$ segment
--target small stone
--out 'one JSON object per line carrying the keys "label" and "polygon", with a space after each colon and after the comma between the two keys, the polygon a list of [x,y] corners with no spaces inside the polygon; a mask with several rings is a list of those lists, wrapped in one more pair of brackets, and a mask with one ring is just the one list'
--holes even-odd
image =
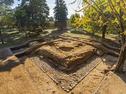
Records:
{"label": "small stone", "polygon": [[52,91],[52,94],[55,94],[56,92],[57,91]]}
{"label": "small stone", "polygon": [[106,60],[107,59],[103,59],[104,63]]}
{"label": "small stone", "polygon": [[98,56],[103,56],[104,54],[105,53],[101,50],[97,50],[96,53]]}
{"label": "small stone", "polygon": [[73,89],[72,88],[71,84],[69,87],[68,85],[69,90]]}
{"label": "small stone", "polygon": [[69,92],[71,90],[67,89],[66,91]]}
{"label": "small stone", "polygon": [[74,92],[71,92],[71,94],[74,94]]}
{"label": "small stone", "polygon": [[79,92],[79,94],[82,94],[82,92]]}
{"label": "small stone", "polygon": [[64,89],[66,87],[61,87]]}

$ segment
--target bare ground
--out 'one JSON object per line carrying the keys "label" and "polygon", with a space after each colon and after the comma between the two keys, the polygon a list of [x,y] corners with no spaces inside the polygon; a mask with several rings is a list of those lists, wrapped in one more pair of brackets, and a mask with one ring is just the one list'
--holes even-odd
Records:
{"label": "bare ground", "polygon": [[[60,86],[55,84],[47,75],[47,74],[42,71],[41,70],[35,63],[30,60],[32,59],[27,58],[24,64],[19,65],[11,70],[12,71],[8,71],[0,72],[0,94],[93,94],[96,90],[104,76],[104,70],[108,67],[105,63],[101,62],[101,64],[96,67],[88,76],[84,79],[72,90],[68,93],[63,90]],[[126,85],[124,80],[119,76],[111,72],[110,75],[107,76],[107,78],[99,89],[96,94],[126,94]],[[126,80],[125,76],[123,74],[123,79],[125,79]]]}
{"label": "bare ground", "polygon": [[[89,73],[88,75],[79,82],[78,83],[71,91],[67,92],[62,89],[61,86],[56,83],[47,75],[47,73],[41,70],[40,67],[37,66],[36,62],[32,61],[31,58],[32,57],[24,57],[20,63],[20,64],[17,65],[13,67],[9,70],[4,70],[0,71],[0,94],[126,94],[126,73],[122,74],[116,74],[110,71],[105,71],[109,68],[114,64],[116,63],[117,59],[117,58],[108,55],[104,55],[102,58],[102,60],[99,65],[90,72]],[[14,59],[10,57],[10,61],[14,61]]]}

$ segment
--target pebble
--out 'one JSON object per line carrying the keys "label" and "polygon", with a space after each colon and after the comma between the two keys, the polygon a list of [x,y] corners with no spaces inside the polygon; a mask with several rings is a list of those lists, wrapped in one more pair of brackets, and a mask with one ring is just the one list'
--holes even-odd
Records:
{"label": "pebble", "polygon": [[67,89],[66,91],[69,92],[71,90]]}
{"label": "pebble", "polygon": [[107,59],[103,59],[104,63],[106,60]]}
{"label": "pebble", "polygon": [[74,94],[74,92],[71,92],[71,94]]}
{"label": "pebble", "polygon": [[55,94],[56,92],[57,91],[52,91],[52,94]]}

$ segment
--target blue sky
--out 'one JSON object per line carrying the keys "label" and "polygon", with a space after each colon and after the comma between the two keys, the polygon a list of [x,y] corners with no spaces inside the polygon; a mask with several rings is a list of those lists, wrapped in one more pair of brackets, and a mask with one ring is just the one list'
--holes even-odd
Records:
{"label": "blue sky", "polygon": [[[79,10],[81,8],[78,8],[82,6],[81,5],[80,3],[69,4],[71,3],[75,0],[65,0],[68,10],[68,17],[69,17],[73,14],[77,12],[74,10]],[[50,16],[51,16],[55,15],[52,13],[54,12],[53,9],[55,6],[55,0],[47,0],[47,3],[50,9]],[[17,0],[15,0],[15,5],[14,3],[13,7],[17,6],[20,2]],[[82,14],[81,12],[80,14]]]}

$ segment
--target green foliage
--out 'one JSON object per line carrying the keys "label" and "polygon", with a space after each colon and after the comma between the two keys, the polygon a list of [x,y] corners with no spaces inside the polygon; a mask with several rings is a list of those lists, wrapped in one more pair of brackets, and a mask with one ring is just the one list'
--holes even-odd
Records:
{"label": "green foliage", "polygon": [[9,14],[5,16],[3,16],[1,21],[4,27],[5,26],[10,27],[10,28],[15,25],[15,21],[13,15]]}
{"label": "green foliage", "polygon": [[10,7],[6,6],[8,5],[2,4],[0,6],[0,39],[3,45],[4,43],[4,38],[2,34],[3,33],[7,30],[8,30],[14,26],[15,22],[13,12],[14,11],[10,10]]}
{"label": "green foliage", "polygon": [[1,5],[0,8],[0,14],[1,12],[0,17],[0,24],[1,28],[5,27],[6,26],[10,27],[14,25],[15,24],[14,15],[13,11],[10,9],[11,8],[5,5]]}
{"label": "green foliage", "polygon": [[15,14],[17,22],[17,25],[19,29],[22,28],[20,29],[24,29],[34,32],[34,31],[38,32],[36,31],[39,27],[41,30],[45,28],[48,20],[49,10],[49,9],[46,3],[46,0],[23,0],[21,4],[21,6],[17,7]]}
{"label": "green foliage", "polygon": [[[122,35],[123,34],[125,33],[126,25],[126,5],[125,7],[126,0],[83,0],[83,4],[84,8],[83,7],[84,15],[84,16],[80,18],[79,19],[81,20],[74,21],[74,25],[77,27],[80,26],[82,27],[87,31],[95,33],[93,32],[99,32],[103,33],[104,29],[103,31],[104,26],[106,26],[107,24],[106,31],[109,32],[113,32],[113,33],[117,32]],[[72,19],[74,19],[73,17]],[[73,23],[73,21],[71,22]],[[123,35],[122,37],[124,37]]]}
{"label": "green foliage", "polygon": [[67,9],[66,5],[64,0],[56,0],[56,5],[54,9],[54,13],[55,15],[54,16],[56,21],[66,21],[67,19],[68,12]]}
{"label": "green foliage", "polygon": [[[29,21],[28,16],[25,8],[27,7],[18,7],[15,12],[16,22],[16,24],[20,31],[22,28],[26,28],[24,27],[29,25],[28,24]],[[27,28],[28,28],[29,27],[27,27]]]}
{"label": "green foliage", "polygon": [[54,14],[55,22],[55,26],[60,30],[66,29],[67,25],[67,17],[68,13],[66,5],[64,0],[56,0],[56,5],[54,9]]}
{"label": "green foliage", "polygon": [[72,27],[74,28],[78,27],[77,21],[78,22],[80,18],[80,15],[76,13],[76,14],[71,15],[70,20],[69,20]]}
{"label": "green foliage", "polygon": [[[106,3],[106,0],[95,0],[96,1],[92,2],[92,5],[87,4],[85,10],[84,8],[84,12],[85,16],[84,17],[86,16],[89,20],[87,23],[85,20],[85,18],[83,24],[86,30],[92,32],[97,32],[101,31],[102,27],[106,24],[108,23],[108,19],[107,21],[103,16],[103,14],[107,17],[112,17],[111,13],[107,10],[108,7]],[[85,0],[85,4],[87,2],[89,2]],[[92,0],[90,0],[92,1],[94,0]]]}

